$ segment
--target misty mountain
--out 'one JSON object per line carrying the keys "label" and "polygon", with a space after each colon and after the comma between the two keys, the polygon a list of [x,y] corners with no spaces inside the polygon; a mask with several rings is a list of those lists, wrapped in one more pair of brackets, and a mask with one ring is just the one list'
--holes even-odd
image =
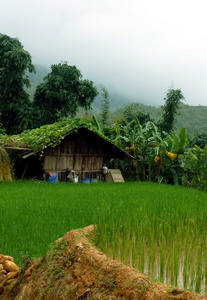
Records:
{"label": "misty mountain", "polygon": [[29,77],[31,86],[27,89],[28,94],[29,93],[31,100],[33,99],[33,96],[35,92],[36,86],[43,81],[44,77],[50,72],[50,68],[38,65],[35,65],[36,73],[33,73],[27,72],[27,74]]}
{"label": "misty mountain", "polygon": [[[31,87],[28,88],[27,91],[30,95],[32,101],[35,92],[36,86],[43,81],[44,77],[52,70],[50,68],[38,65],[35,65],[36,73],[27,73],[30,79]],[[109,98],[111,105],[111,110],[114,110],[118,108],[118,107],[122,107],[127,104],[132,100],[127,98],[121,95],[119,95],[112,90],[107,89],[109,93]],[[101,102],[102,98],[100,94],[96,97],[96,98],[93,103],[93,108],[96,110],[100,110],[101,106]],[[94,82],[95,86],[97,86],[98,89],[99,87],[99,83]]]}

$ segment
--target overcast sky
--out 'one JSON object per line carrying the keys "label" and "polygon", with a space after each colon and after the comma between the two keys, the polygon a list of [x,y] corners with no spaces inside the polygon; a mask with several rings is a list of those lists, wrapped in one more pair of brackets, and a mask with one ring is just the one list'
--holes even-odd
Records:
{"label": "overcast sky", "polygon": [[138,100],[148,105],[164,105],[163,99],[168,88],[173,84],[174,88],[180,88],[185,96],[186,104],[193,105],[207,105],[207,0],[89,0],[0,0],[0,32],[14,38],[17,37],[33,58],[33,63],[45,66],[49,66],[65,61],[79,69],[84,77],[126,96],[131,100]]}

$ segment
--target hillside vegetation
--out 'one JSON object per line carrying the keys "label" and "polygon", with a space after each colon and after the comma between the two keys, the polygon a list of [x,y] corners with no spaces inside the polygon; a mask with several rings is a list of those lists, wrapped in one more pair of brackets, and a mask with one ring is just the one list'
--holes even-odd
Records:
{"label": "hillside vegetation", "polygon": [[[176,125],[177,131],[184,127],[187,131],[190,136],[193,136],[197,132],[203,132],[201,131],[207,132],[207,121],[206,123],[207,116],[207,106],[192,106],[182,103],[177,120]],[[109,91],[109,95],[111,115],[111,120],[113,120],[122,113],[122,108],[131,103],[131,99],[118,94],[112,91]],[[36,65],[36,74],[28,74],[31,82],[31,87],[27,90],[30,95],[31,99],[33,99],[34,92],[36,87],[50,71],[50,68],[42,66]],[[144,105],[139,98],[139,94],[137,97],[140,110],[149,114],[151,118],[156,121],[160,119],[162,115],[162,108],[154,106]],[[93,110],[92,112],[96,114],[100,113],[101,105],[101,97],[99,94],[96,98],[92,106]]]}
{"label": "hillside vegetation", "polygon": [[[187,132],[188,132],[189,136],[193,136],[196,132],[207,132],[207,106],[192,106],[182,103],[180,107],[178,116],[175,118],[177,119],[175,124],[176,130],[177,131],[178,131],[182,128],[186,128]],[[162,116],[162,107],[150,106],[145,105],[139,102],[138,106],[140,110],[140,111],[148,113],[152,119],[156,121],[160,119]],[[112,116],[116,116],[117,120],[122,113],[124,108],[125,107],[120,107],[122,108],[117,108],[116,112],[111,114]],[[128,103],[124,104],[127,105]]]}

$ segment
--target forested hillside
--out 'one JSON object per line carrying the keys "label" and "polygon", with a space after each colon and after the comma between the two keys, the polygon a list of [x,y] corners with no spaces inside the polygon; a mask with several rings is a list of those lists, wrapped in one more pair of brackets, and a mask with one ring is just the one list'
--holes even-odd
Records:
{"label": "forested hillside", "polygon": [[[192,106],[184,104],[181,104],[175,125],[177,129],[178,130],[184,127],[187,131],[190,136],[193,136],[195,132],[200,132],[204,131],[207,132],[207,106]],[[152,119],[156,121],[162,118],[162,107],[148,106],[145,105],[141,103],[140,102],[138,106],[140,111],[149,113],[149,114],[151,118]],[[118,118],[119,115],[123,113],[124,108],[118,108],[114,114],[114,118]]]}
{"label": "forested hillside", "polygon": [[[195,132],[199,132],[203,131],[207,132],[207,106],[192,106],[184,104],[181,104],[179,112],[179,114],[177,117],[176,127],[179,129],[184,127],[187,131],[190,136],[192,136]],[[160,117],[162,116],[162,111],[161,107],[142,106],[144,111],[149,112],[150,116],[156,120]]]}
{"label": "forested hillside", "polygon": [[196,106],[182,105],[181,109],[180,110],[180,115],[178,116],[177,127],[180,128],[185,127],[190,135],[192,135],[196,132],[200,132],[203,131],[207,132],[207,106]]}
{"label": "forested hillside", "polygon": [[[176,127],[179,129],[185,127],[189,135],[193,136],[195,132],[200,132],[204,131],[207,132],[207,106],[193,106],[182,104],[179,111],[179,115],[177,117]],[[111,115],[111,119],[114,120],[120,115],[121,115],[124,107],[130,103],[132,103],[131,99],[118,94],[111,90],[108,90],[109,94],[110,105]],[[42,66],[36,65],[36,74],[28,74],[31,82],[31,86],[28,90],[32,100],[36,87],[50,71],[50,68]],[[155,121],[159,120],[162,116],[162,108],[154,106],[148,106],[143,104],[141,99],[139,99],[139,95],[137,95],[137,101],[139,109],[144,112],[149,113],[150,117]],[[101,97],[102,96],[98,95],[95,100],[92,106],[96,114],[100,113],[101,105]]]}

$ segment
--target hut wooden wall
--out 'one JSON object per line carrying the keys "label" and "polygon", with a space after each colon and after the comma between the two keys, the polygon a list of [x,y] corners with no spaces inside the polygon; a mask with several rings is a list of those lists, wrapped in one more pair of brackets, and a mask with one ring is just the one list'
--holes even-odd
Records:
{"label": "hut wooden wall", "polygon": [[44,159],[44,165],[43,167],[46,172],[51,171],[56,171],[63,172],[67,170],[67,169],[85,173],[90,172],[94,172],[102,168],[106,162],[106,158],[108,154],[107,150],[104,144],[100,139],[100,141],[94,138],[94,133],[92,136],[86,131],[81,134],[75,133],[69,135],[64,139],[60,145],[54,148],[48,147],[45,152]]}

